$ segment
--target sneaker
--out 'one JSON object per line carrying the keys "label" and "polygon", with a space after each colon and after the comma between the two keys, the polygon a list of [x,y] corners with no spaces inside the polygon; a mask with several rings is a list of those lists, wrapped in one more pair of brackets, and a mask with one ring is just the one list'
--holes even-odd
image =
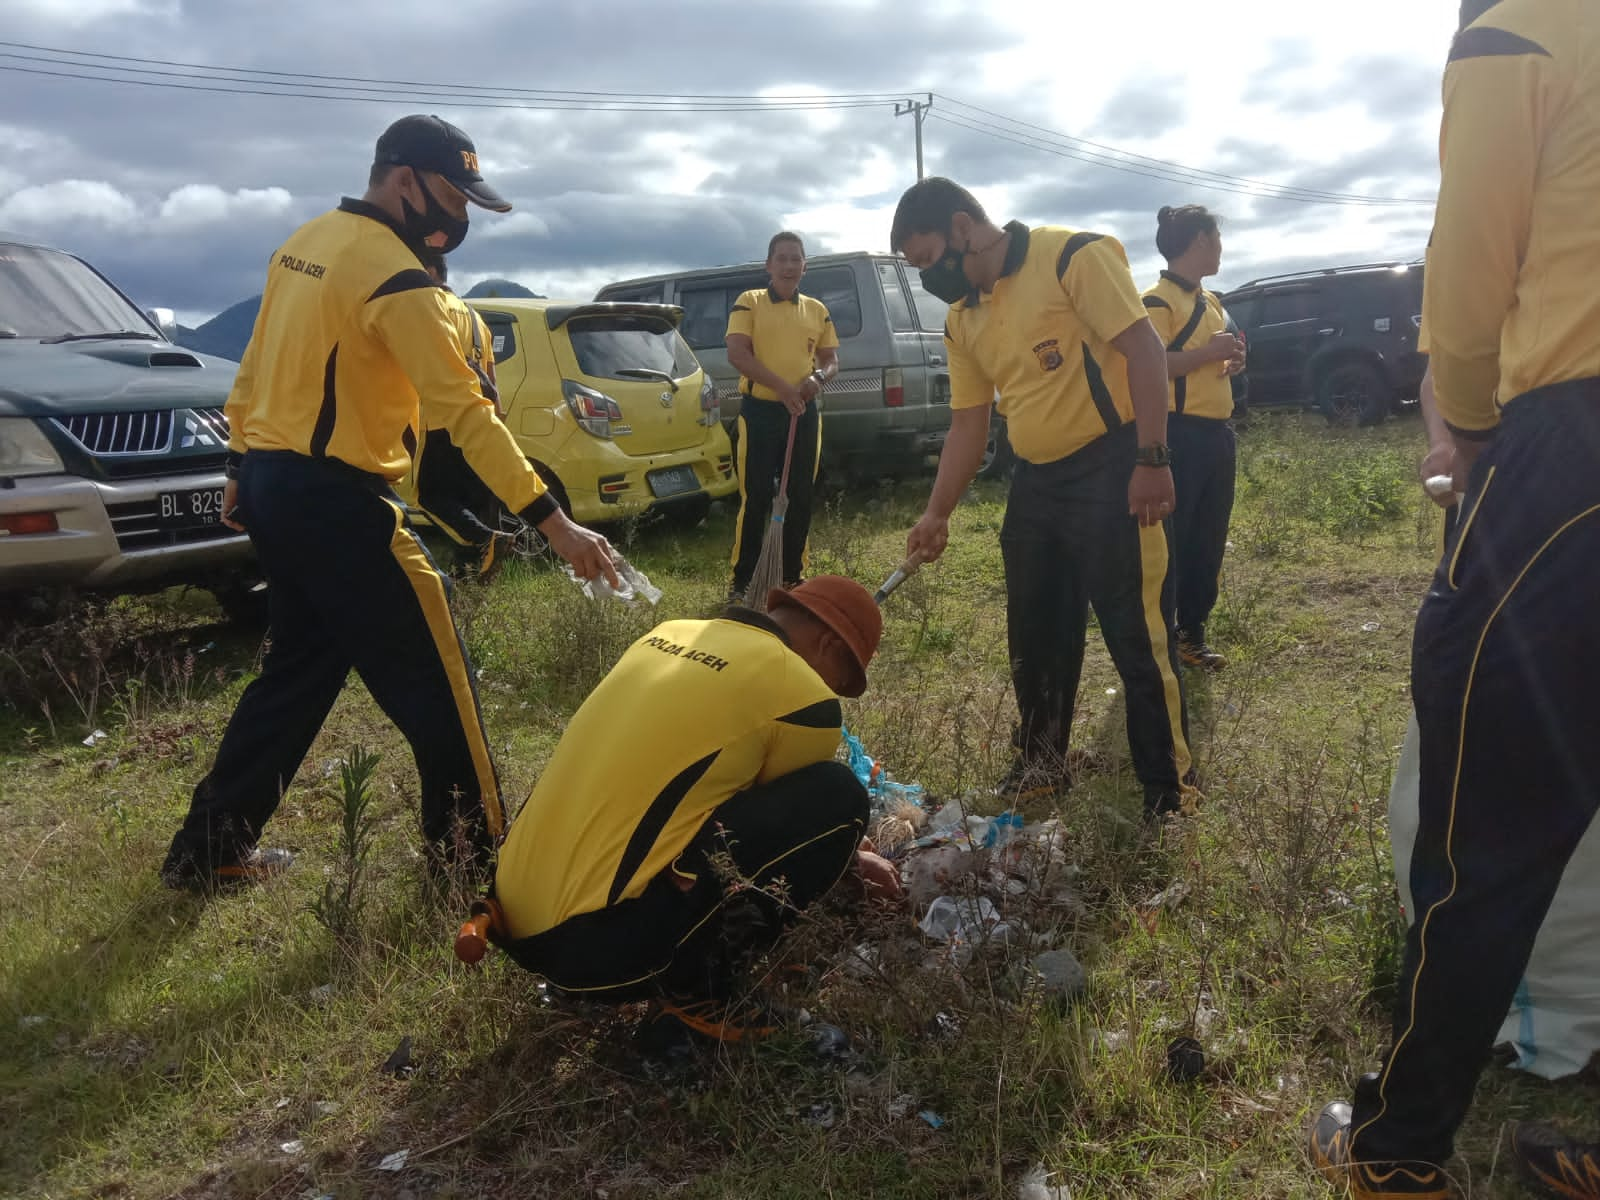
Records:
{"label": "sneaker", "polygon": [[1309,1149],[1312,1163],[1327,1181],[1351,1200],[1457,1200],[1458,1194],[1442,1169],[1436,1165],[1419,1162],[1391,1163],[1352,1163],[1350,1158],[1351,1110],[1349,1103],[1338,1101],[1325,1105],[1312,1128]]}
{"label": "sneaker", "polygon": [[1543,1123],[1519,1121],[1513,1125],[1511,1139],[1514,1159],[1524,1180],[1540,1195],[1568,1200],[1600,1200],[1600,1144],[1578,1141]]}
{"label": "sneaker", "polygon": [[996,791],[999,797],[1013,804],[1058,795],[1070,788],[1070,781],[1062,770],[1030,762],[1020,756],[1014,759],[1007,774],[997,786]]}
{"label": "sneaker", "polygon": [[724,603],[730,607],[743,607],[746,603],[746,589],[735,584],[730,586]]}
{"label": "sneaker", "polygon": [[1150,819],[1177,814],[1191,816],[1196,813],[1204,797],[1192,783],[1185,782],[1175,789],[1159,785],[1146,785],[1144,792],[1144,817]]}
{"label": "sneaker", "polygon": [[1229,664],[1227,658],[1207,645],[1202,634],[1192,638],[1180,629],[1177,633],[1179,660],[1184,667],[1201,669],[1213,673],[1223,671]]}
{"label": "sneaker", "polygon": [[295,862],[295,855],[287,849],[258,847],[239,862],[218,867],[207,873],[196,869],[192,861],[181,867],[166,866],[162,872],[162,880],[170,889],[200,892],[224,891],[262,883],[285,872]]}
{"label": "sneaker", "polygon": [[739,1007],[718,1001],[699,1001],[685,1002],[661,1001],[654,1004],[635,1036],[636,1044],[646,1053],[667,1056],[695,1047],[707,1047],[728,1044],[752,1044],[766,1039],[778,1031],[779,1025],[775,1017],[765,1008],[755,1005]]}

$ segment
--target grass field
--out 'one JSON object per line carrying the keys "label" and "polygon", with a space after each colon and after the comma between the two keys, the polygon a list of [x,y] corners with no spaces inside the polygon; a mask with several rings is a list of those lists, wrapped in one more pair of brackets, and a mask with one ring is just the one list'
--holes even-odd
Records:
{"label": "grass field", "polygon": [[[1234,664],[1216,679],[1189,678],[1193,738],[1207,799],[1199,815],[1154,841],[1140,837],[1115,675],[1092,633],[1075,740],[1106,758],[1059,806],[1074,895],[1032,918],[1090,969],[1088,996],[1064,1012],[1011,985],[1004,949],[977,956],[963,970],[917,942],[908,917],[876,923],[832,910],[805,924],[796,942],[821,970],[786,999],[848,1032],[854,1051],[844,1062],[818,1058],[803,1027],[667,1078],[646,1075],[627,1050],[629,1012],[597,1015],[547,1003],[532,979],[496,956],[477,971],[456,965],[449,946],[461,912],[426,889],[416,833],[416,779],[404,742],[352,680],[267,835],[301,853],[298,869],[270,887],[205,903],[161,889],[154,871],[260,650],[257,639],[221,624],[207,597],[177,593],[78,610],[50,626],[12,626],[0,639],[0,1195],[23,1197],[917,1197],[1013,1196],[1039,1170],[1073,1199],[1326,1196],[1301,1153],[1306,1117],[1378,1060],[1399,930],[1385,825],[1385,796],[1407,714],[1410,622],[1429,575],[1440,521],[1412,479],[1421,431],[1407,419],[1370,431],[1329,431],[1316,416],[1262,417],[1242,438],[1238,506],[1213,638]],[[868,696],[846,705],[846,722],[900,779],[919,780],[941,801],[991,784],[1007,767],[1011,719],[998,543],[1004,492],[986,484],[958,510],[948,556],[897,593]],[[456,608],[478,668],[487,725],[512,800],[529,791],[571,711],[652,615],[588,602],[556,571],[516,563],[490,589],[461,589]],[[1598,1095],[1592,1083],[1550,1085],[1496,1067],[1486,1074],[1457,1166],[1475,1198],[1522,1196],[1500,1151],[1504,1120],[1536,1113],[1589,1118]],[[876,582],[892,568],[929,483],[921,478],[838,499],[818,521],[813,565]],[[706,614],[724,590],[731,517],[719,511],[698,529],[641,529],[627,553],[666,593],[656,617]],[[313,911],[327,884],[342,889],[340,764],[357,748],[379,755],[371,790],[376,842],[338,920]],[[1200,1081],[1174,1084],[1163,1073],[1167,1041],[1193,1031],[1211,1063]],[[409,1037],[415,1070],[396,1078],[378,1068]],[[851,967],[859,944],[881,945],[875,969]],[[401,1170],[377,1164],[406,1150]]]}

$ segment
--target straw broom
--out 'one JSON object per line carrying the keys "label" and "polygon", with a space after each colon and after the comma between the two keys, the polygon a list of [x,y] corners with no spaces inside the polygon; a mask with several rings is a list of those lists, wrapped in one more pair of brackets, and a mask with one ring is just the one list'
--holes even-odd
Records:
{"label": "straw broom", "polygon": [[746,595],[746,606],[759,612],[767,612],[767,598],[770,591],[782,584],[784,520],[788,505],[787,489],[798,420],[797,415],[791,414],[779,488],[773,503],[771,519]]}

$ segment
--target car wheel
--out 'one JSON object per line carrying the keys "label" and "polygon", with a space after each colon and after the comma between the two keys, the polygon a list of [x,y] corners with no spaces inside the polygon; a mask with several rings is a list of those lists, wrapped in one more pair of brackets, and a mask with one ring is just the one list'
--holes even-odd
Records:
{"label": "car wheel", "polygon": [[[547,557],[549,550],[548,540],[534,527],[523,522],[516,516],[501,508],[499,512],[499,528],[512,536],[511,550],[513,555],[525,561],[533,561]],[[571,506],[567,493],[556,475],[545,465],[535,460],[529,461],[544,482],[562,510],[571,517]]]}
{"label": "car wheel", "polygon": [[1388,413],[1392,390],[1382,373],[1370,363],[1351,361],[1338,364],[1324,371],[1316,383],[1316,394],[1318,405],[1331,425],[1348,427],[1356,425],[1369,426],[1380,424]]}
{"label": "car wheel", "polygon": [[1010,445],[1004,421],[991,423],[990,434],[978,472],[978,477],[982,479],[1009,479],[1016,462],[1016,456]]}

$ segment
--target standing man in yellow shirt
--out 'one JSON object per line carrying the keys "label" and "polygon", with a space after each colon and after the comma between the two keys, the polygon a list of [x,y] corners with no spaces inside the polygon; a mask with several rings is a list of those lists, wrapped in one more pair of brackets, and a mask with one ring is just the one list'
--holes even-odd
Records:
{"label": "standing man in yellow shirt", "polygon": [[1166,442],[1167,386],[1165,347],[1148,320],[1121,244],[1109,236],[1055,227],[995,226],[972,193],[945,178],[921,180],[903,195],[894,218],[890,245],[921,271],[923,288],[951,305],[944,334],[951,382],[952,421],[927,509],[908,537],[907,555],[924,563],[938,558],[947,544],[949,517],[980,466],[996,395],[1017,458],[1002,532],[1010,658],[1019,713],[1018,754],[1001,790],[1013,800],[1049,794],[1071,786],[1066,760],[1091,604],[1124,688],[1130,748],[1148,816],[1181,810],[1192,780],[1184,699],[1173,640],[1173,598],[1166,522],[1174,507],[1174,488]]}
{"label": "standing man in yellow shirt", "polygon": [[740,372],[741,407],[737,423],[737,461],[741,500],[732,555],[733,574],[729,602],[742,603],[750,584],[768,526],[778,478],[782,476],[791,418],[798,418],[788,480],[788,509],[784,519],[782,581],[789,588],[799,582],[805,569],[814,483],[820,461],[821,420],[817,402],[826,384],[838,371],[838,337],[825,304],[798,291],[805,269],[804,245],[799,235],[785,230],[771,237],[766,264],[771,284],[742,293],[730,312],[726,341],[730,365]]}
{"label": "standing man in yellow shirt", "polygon": [[475,147],[463,131],[436,117],[417,115],[397,120],[379,139],[366,193],[303,225],[271,257],[260,313],[225,409],[231,434],[223,520],[248,532],[269,583],[270,649],[227,726],[210,773],[199,783],[161,872],[168,886],[201,890],[258,880],[288,867],[293,855],[256,845],[353,668],[413,749],[420,777],[421,827],[430,865],[482,867],[504,827],[503,811],[468,660],[448,606],[448,587],[408,524],[391,485],[405,474],[426,420],[437,420],[500,501],[542,532],[582,577],[615,576],[606,539],[569,521],[496,415],[466,357],[447,298],[421,266],[417,246],[450,252],[466,236],[468,203],[502,213],[511,207],[483,180]]}
{"label": "standing man in yellow shirt", "polygon": [[[1336,1187],[1364,1200],[1454,1195],[1445,1167],[1477,1082],[1570,859],[1600,807],[1600,781],[1591,754],[1600,719],[1600,638],[1594,612],[1600,553],[1600,204],[1600,8],[1590,0],[1499,0],[1457,34],[1444,72],[1440,192],[1426,267],[1423,319],[1437,407],[1454,443],[1453,490],[1464,492],[1460,516],[1417,619],[1411,682],[1419,733],[1418,826],[1410,869],[1415,919],[1407,934],[1391,1043],[1380,1072],[1358,1081],[1353,1104],[1332,1102],[1321,1113],[1310,1138],[1313,1161]],[[1519,1130],[1512,1142],[1519,1164],[1548,1196],[1600,1197],[1600,1150]]]}
{"label": "standing man in yellow shirt", "polygon": [[1232,378],[1245,368],[1244,345],[1228,328],[1228,318],[1216,296],[1203,288],[1202,281],[1220,270],[1222,245],[1217,218],[1200,205],[1162,208],[1158,215],[1157,248],[1169,262],[1159,281],[1144,293],[1143,303],[1166,349],[1171,398],[1168,425],[1176,499],[1172,522],[1178,651],[1181,664],[1214,672],[1226,668],[1226,658],[1208,645],[1205,627],[1216,600],[1234,498],[1236,466],[1236,438],[1228,421],[1234,409]]}

